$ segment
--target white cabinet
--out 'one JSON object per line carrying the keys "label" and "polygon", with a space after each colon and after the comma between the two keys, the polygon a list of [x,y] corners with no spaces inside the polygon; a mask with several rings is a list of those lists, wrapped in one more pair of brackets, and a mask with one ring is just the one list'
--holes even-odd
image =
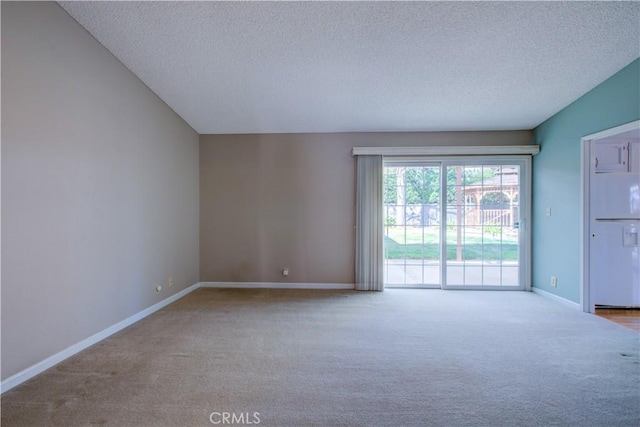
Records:
{"label": "white cabinet", "polygon": [[597,141],[595,144],[595,173],[629,172],[629,142],[608,141]]}

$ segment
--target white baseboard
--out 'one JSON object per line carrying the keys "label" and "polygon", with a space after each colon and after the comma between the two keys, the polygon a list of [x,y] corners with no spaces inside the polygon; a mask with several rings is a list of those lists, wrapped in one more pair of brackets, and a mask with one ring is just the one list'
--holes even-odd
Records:
{"label": "white baseboard", "polygon": [[344,289],[351,290],[355,289],[355,285],[350,283],[294,283],[272,282],[200,282],[200,287],[211,288],[260,288],[283,289]]}
{"label": "white baseboard", "polygon": [[575,309],[581,310],[582,308],[580,304],[567,299],[556,295],[544,290],[532,286],[531,291],[547,298],[549,298]]}
{"label": "white baseboard", "polygon": [[197,289],[201,284],[197,283],[139,312],[63,350],[35,364],[8,378],[0,383],[0,393],[3,393],[37,375],[81,351],[114,334],[157,311]]}

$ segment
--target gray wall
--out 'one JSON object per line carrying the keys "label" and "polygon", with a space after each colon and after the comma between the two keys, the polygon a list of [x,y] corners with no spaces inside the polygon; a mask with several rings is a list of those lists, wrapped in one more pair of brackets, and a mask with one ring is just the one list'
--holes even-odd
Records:
{"label": "gray wall", "polygon": [[[339,283],[354,283],[355,219],[355,163],[350,150],[355,146],[521,145],[532,144],[532,131],[507,131],[501,132],[378,133],[236,135],[200,135],[200,277],[201,281]],[[286,278],[280,273],[284,266],[290,267],[290,275]]]}
{"label": "gray wall", "polygon": [[[198,135],[193,130],[55,3],[2,2],[2,364],[2,380],[136,313],[198,281]],[[156,282],[165,285],[159,295],[154,292]],[[167,278],[174,277],[175,285],[168,289]]]}

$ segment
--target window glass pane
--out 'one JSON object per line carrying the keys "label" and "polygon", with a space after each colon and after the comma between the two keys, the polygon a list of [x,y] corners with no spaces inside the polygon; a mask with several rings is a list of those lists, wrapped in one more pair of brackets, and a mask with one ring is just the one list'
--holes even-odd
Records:
{"label": "window glass pane", "polygon": [[385,166],[383,179],[384,183],[385,247],[384,254],[385,286],[402,286],[417,287],[429,285],[440,286],[440,166]]}

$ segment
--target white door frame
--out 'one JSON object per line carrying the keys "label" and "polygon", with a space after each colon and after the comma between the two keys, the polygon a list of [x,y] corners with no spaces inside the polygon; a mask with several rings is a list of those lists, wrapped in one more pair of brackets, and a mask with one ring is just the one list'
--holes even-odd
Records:
{"label": "white door frame", "polygon": [[626,132],[640,128],[640,119],[632,122],[591,134],[581,138],[581,153],[582,157],[581,168],[582,219],[581,254],[581,307],[584,312],[595,313],[595,305],[591,297],[591,288],[589,270],[590,248],[590,184],[591,148],[591,141],[611,137]]}

